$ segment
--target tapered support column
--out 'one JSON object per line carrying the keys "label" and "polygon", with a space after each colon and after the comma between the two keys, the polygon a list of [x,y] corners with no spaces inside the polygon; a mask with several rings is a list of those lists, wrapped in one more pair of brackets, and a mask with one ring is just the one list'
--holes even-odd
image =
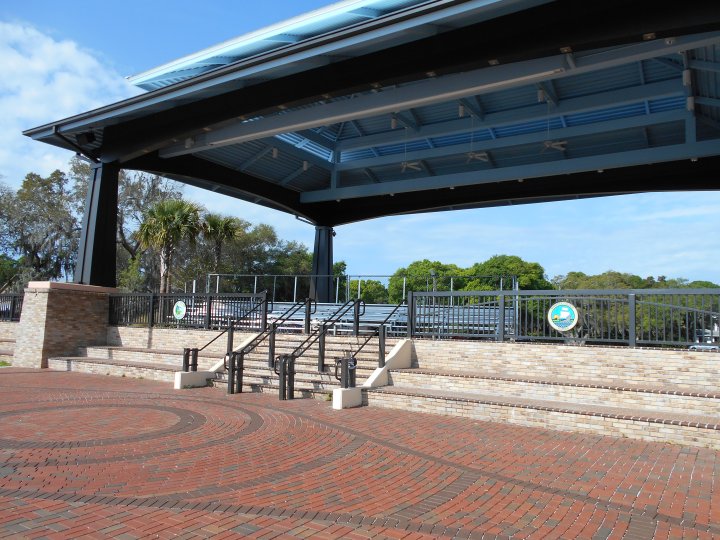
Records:
{"label": "tapered support column", "polygon": [[108,287],[116,287],[116,248],[119,168],[117,164],[101,163],[93,166],[92,175],[89,181],[81,235],[74,277],[75,283]]}
{"label": "tapered support column", "polygon": [[332,276],[333,272],[333,240],[334,232],[332,227],[322,226],[317,226],[315,233],[315,240],[313,256],[313,263],[310,296],[318,302],[333,302],[333,280]]}

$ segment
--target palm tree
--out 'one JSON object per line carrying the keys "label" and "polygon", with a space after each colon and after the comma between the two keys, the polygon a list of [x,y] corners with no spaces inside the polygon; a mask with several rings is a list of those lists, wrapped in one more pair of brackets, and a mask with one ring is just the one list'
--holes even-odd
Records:
{"label": "palm tree", "polygon": [[220,264],[223,244],[241,235],[245,228],[239,219],[232,217],[223,216],[216,214],[209,213],[204,216],[202,226],[203,234],[205,238],[212,247],[214,259],[213,272],[218,273]]}
{"label": "palm tree", "polygon": [[200,215],[201,207],[197,204],[180,199],[170,199],[156,204],[149,209],[137,232],[137,238],[144,250],[151,246],[160,253],[160,293],[170,293],[170,278],[169,274],[175,249],[181,240],[186,239],[194,242],[201,229]]}

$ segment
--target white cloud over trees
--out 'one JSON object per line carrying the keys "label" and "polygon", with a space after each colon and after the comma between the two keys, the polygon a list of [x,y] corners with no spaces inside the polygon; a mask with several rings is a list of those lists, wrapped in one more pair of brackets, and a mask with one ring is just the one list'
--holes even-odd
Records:
{"label": "white cloud over trees", "polygon": [[77,43],[67,40],[59,41],[26,24],[0,21],[0,175],[5,183],[15,188],[30,170],[44,176],[55,169],[66,169],[71,153],[36,142],[22,135],[22,131],[116,101],[138,93],[122,76],[102,63],[92,51],[82,49]]}

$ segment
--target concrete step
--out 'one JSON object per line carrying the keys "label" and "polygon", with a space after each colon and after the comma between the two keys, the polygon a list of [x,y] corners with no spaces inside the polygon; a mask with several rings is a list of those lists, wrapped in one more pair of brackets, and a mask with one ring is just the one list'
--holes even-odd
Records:
{"label": "concrete step", "polygon": [[[322,377],[300,373],[296,373],[295,380],[295,387],[296,391],[304,390],[328,394],[334,389],[339,387],[339,382],[333,378],[326,376]],[[273,372],[267,371],[263,373],[253,372],[245,372],[243,376],[243,387],[251,388],[254,385],[262,385],[277,389],[279,388],[279,381],[278,376]],[[213,383],[223,386],[227,386],[227,378],[225,373],[216,376]]]}
{"label": "concrete step", "polygon": [[634,409],[512,397],[432,389],[388,386],[364,391],[363,402],[370,406],[391,408],[509,423],[568,431],[580,432],[711,448],[720,451],[720,418],[713,416],[664,412],[639,412]]}
{"label": "concrete step", "polygon": [[555,378],[528,378],[506,377],[480,372],[435,371],[419,369],[391,370],[389,384],[400,387],[435,390],[444,390],[496,396],[536,399],[592,405],[598,404],[641,411],[665,412],[682,414],[688,411],[698,414],[720,417],[720,388],[714,392],[692,392],[669,385],[639,385],[626,382],[589,381]]}
{"label": "concrete step", "polygon": [[70,371],[120,377],[131,377],[170,382],[174,382],[174,374],[177,369],[162,365],[103,358],[83,357],[53,357],[48,359],[48,369],[62,371]]}
{"label": "concrete step", "polygon": [[[131,362],[171,367],[175,371],[180,371],[182,368],[182,350],[138,348],[134,347],[102,346],[79,348],[79,356],[84,356],[112,360],[116,360],[122,362]],[[198,369],[204,370],[215,364],[224,357],[223,355],[215,353],[206,354],[204,350],[198,357]]]}

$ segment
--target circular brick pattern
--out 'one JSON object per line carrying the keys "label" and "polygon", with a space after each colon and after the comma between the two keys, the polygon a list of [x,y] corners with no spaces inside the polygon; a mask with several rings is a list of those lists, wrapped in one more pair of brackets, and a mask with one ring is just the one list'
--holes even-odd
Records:
{"label": "circular brick pattern", "polygon": [[115,438],[124,438],[147,434],[159,430],[165,430],[176,425],[179,421],[177,413],[143,408],[143,423],[135,421],[133,417],[137,414],[137,407],[107,407],[98,415],[98,410],[86,408],[73,410],[61,409],[29,411],[5,415],[0,418],[0,431],[6,440],[26,441],[57,441],[69,437],[75,441],[105,440],[110,433]]}
{"label": "circular brick pattern", "polygon": [[[51,408],[44,407],[9,411],[0,413],[0,432],[3,436],[0,440],[0,447],[9,448],[47,448],[54,449],[92,447],[143,441],[170,435],[179,435],[199,428],[207,421],[203,415],[174,407],[168,407],[149,404],[120,406],[100,403],[95,403],[90,410],[86,404],[56,406]],[[120,427],[122,434],[112,430],[110,426]]]}
{"label": "circular brick pattern", "polygon": [[[173,392],[153,382],[59,373],[54,388],[39,387],[40,374],[29,373],[19,380],[29,388],[25,396],[9,395],[1,391],[12,382],[0,377],[0,536],[78,538],[88,535],[131,538],[187,536],[266,537],[479,538],[574,538],[720,537],[720,494],[705,480],[720,475],[720,452],[573,434],[400,411],[365,408],[334,412],[327,403],[311,400],[278,401],[275,395],[242,394],[231,396],[210,388]],[[38,430],[25,427],[32,421]]]}

